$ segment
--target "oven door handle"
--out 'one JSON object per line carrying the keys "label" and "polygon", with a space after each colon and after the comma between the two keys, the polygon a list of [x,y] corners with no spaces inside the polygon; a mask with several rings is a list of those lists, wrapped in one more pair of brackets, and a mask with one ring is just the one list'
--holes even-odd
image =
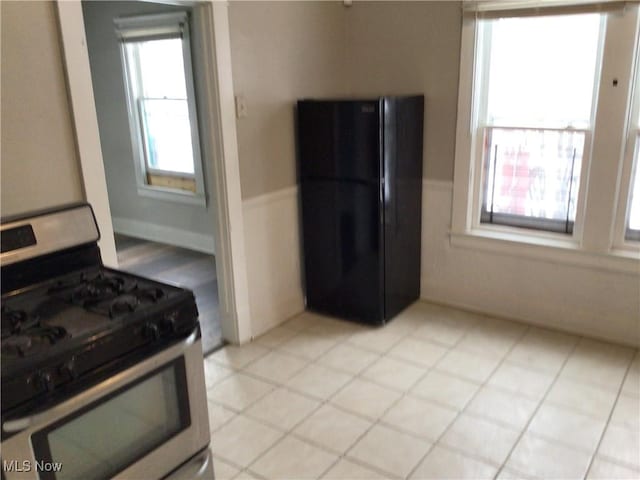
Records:
{"label": "oven door handle", "polygon": [[[54,406],[47,410],[33,415],[6,421],[2,424],[2,430],[6,433],[16,433],[24,430],[32,426],[46,423],[51,416],[57,416],[57,413],[61,408],[65,410],[73,410],[92,402],[94,399],[85,397],[86,391],[79,395]],[[195,343],[199,335],[199,329],[197,326],[192,333],[185,339],[181,342],[159,353],[150,359],[143,361],[143,364],[152,359],[159,357],[175,358],[184,352]],[[125,370],[117,373],[113,377],[125,378],[131,375],[130,371],[137,371],[141,369],[142,364],[137,364]],[[88,392],[91,392],[102,384],[99,383],[90,388]]]}

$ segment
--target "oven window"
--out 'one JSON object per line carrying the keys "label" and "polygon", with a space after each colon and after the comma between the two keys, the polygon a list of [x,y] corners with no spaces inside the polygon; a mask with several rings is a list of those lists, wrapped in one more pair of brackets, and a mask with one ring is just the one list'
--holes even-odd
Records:
{"label": "oven window", "polygon": [[49,462],[59,462],[62,466],[59,472],[40,472],[41,478],[61,480],[74,479],[104,479],[109,478],[133,463],[190,425],[190,420],[184,363],[184,358],[179,360],[126,387],[81,411],[56,423],[45,430],[38,432],[32,437],[36,458]]}

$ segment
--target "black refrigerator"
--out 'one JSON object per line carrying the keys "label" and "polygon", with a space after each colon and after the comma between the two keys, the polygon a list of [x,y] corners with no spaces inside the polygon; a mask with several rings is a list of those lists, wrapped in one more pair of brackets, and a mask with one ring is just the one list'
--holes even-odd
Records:
{"label": "black refrigerator", "polygon": [[302,241],[306,303],[307,309],[341,318],[382,325],[419,297],[420,291],[423,123],[424,97],[420,96],[384,97],[367,100],[299,100],[297,106],[298,169],[301,191]]}

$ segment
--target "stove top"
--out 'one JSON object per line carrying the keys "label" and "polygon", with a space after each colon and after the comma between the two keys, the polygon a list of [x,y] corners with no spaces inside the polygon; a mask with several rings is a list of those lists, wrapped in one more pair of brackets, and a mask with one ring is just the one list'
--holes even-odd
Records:
{"label": "stove top", "polygon": [[159,305],[173,297],[180,289],[121,272],[113,271],[100,267],[69,274],[28,290],[3,297],[1,313],[1,352],[3,363],[15,358],[22,358],[40,354],[71,339],[87,337],[112,326],[133,313],[143,313],[152,306]]}
{"label": "stove top", "polygon": [[101,370],[115,371],[128,366],[127,358],[146,352],[156,351],[192,333],[198,326],[198,315],[193,295],[190,291],[105,267],[99,266],[70,273],[22,290],[2,295],[0,350],[2,361],[2,412],[25,403],[38,404],[60,392],[61,388],[89,379],[97,381]]}
{"label": "stove top", "polygon": [[187,337],[199,328],[197,307],[191,291],[103,266],[98,246],[99,232],[89,204],[79,204],[44,212],[36,212],[27,217],[2,220],[0,261],[2,280],[0,345],[2,394],[2,419],[48,407],[90,386]]}

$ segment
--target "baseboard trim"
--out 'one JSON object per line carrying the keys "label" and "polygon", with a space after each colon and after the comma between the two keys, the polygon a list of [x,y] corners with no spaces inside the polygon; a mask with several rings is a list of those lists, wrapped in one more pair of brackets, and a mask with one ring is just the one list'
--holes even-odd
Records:
{"label": "baseboard trim", "polygon": [[215,245],[213,236],[183,230],[156,224],[123,218],[114,218],[112,219],[114,232],[133,237],[156,242],[168,244],[212,255],[215,255]]}
{"label": "baseboard trim", "polygon": [[[639,346],[633,338],[629,338],[616,335],[608,335],[602,331],[580,325],[576,326],[549,322],[533,318],[517,318],[495,309],[480,307],[469,303],[446,300],[438,296],[425,293],[421,293],[420,300],[430,303],[466,311],[488,317],[502,319],[522,324],[522,325],[538,327],[579,336],[584,336],[608,342],[612,342],[635,348]],[[423,277],[422,282],[426,282]]]}
{"label": "baseboard trim", "polygon": [[252,328],[252,340],[280,325],[292,318],[304,312],[305,310],[304,300],[301,292],[297,292],[297,294],[291,296],[285,300],[279,302],[274,306],[272,311],[263,316],[269,317],[267,321],[254,330]]}

